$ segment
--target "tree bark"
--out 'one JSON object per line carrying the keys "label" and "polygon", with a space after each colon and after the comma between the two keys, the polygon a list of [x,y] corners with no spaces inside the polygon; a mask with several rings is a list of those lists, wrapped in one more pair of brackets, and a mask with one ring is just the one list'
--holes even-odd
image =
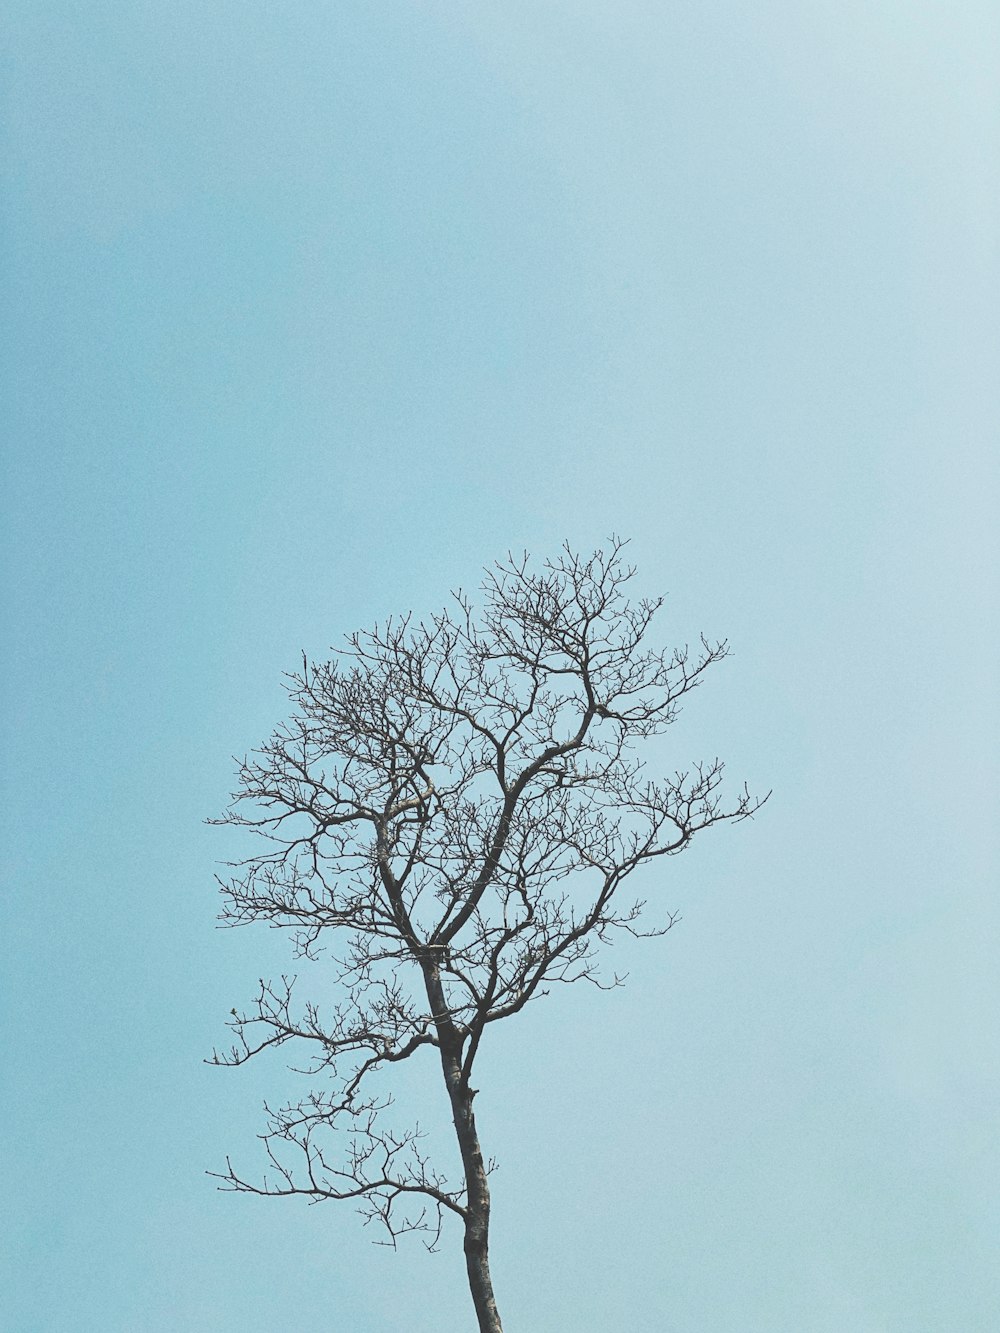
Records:
{"label": "tree bark", "polygon": [[492,1286],[488,1250],[490,1207],[490,1196],[487,1177],[472,1108],[473,1091],[466,1087],[452,1097],[454,1120],[465,1172],[467,1191],[467,1208],[464,1247],[469,1285],[479,1323],[480,1333],[503,1333]]}
{"label": "tree bark", "polygon": [[490,1196],[487,1173],[479,1141],[472,1101],[477,1093],[462,1076],[462,1041],[448,1012],[437,966],[432,961],[425,969],[425,983],[438,1031],[441,1061],[467,1186],[464,1248],[469,1285],[478,1321],[479,1333],[503,1333],[492,1285],[488,1252],[490,1209]]}

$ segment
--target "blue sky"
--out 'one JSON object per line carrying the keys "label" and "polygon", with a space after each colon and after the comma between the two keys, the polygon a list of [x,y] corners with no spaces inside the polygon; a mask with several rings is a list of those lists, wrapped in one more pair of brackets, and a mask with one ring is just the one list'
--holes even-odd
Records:
{"label": "blue sky", "polygon": [[664,640],[727,635],[736,650],[670,733],[665,763],[721,752],[735,775],[775,794],[757,822],[712,834],[645,887],[684,921],[668,939],[621,952],[632,978],[622,992],[555,996],[497,1036],[477,1105],[486,1148],[496,1156],[493,1272],[510,1330],[660,1333],[934,1333],[995,1327],[998,1175],[996,574],[1000,21],[986,0],[728,4],[427,2],[373,5],[12,1],[0,43],[3,113],[4,904],[5,1264],[1,1305],[15,1331],[438,1333],[472,1324],[457,1245],[439,1256],[375,1249],[351,1212],[218,1196],[202,1172],[253,1146],[262,1096],[284,1085],[279,1065],[229,1074],[200,1063],[261,974],[288,966],[279,938],[214,930],[213,864],[235,848],[201,821],[224,804],[235,754],[260,741],[284,712],[280,673],[389,611],[429,612],[508,547],[538,553],[627,534],[645,592],[666,592]]}

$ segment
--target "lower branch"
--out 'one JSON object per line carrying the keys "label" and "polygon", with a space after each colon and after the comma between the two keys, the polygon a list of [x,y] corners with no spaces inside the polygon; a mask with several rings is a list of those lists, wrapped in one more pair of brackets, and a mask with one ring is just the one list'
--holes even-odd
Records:
{"label": "lower branch", "polygon": [[[377,1221],[388,1234],[388,1239],[377,1243],[395,1246],[398,1238],[407,1233],[423,1233],[428,1250],[438,1247],[446,1214],[453,1213],[464,1222],[468,1219],[462,1191],[450,1190],[444,1177],[433,1170],[419,1145],[423,1134],[417,1129],[398,1134],[377,1125],[376,1118],[388,1103],[369,1102],[363,1106],[325,1105],[316,1097],[309,1102],[275,1112],[268,1110],[269,1129],[262,1137],[273,1172],[256,1184],[237,1173],[227,1157],[225,1172],[209,1172],[223,1191],[249,1193],[265,1197],[305,1196],[312,1204],[328,1200],[355,1200],[366,1225]],[[336,1132],[334,1118],[346,1112],[355,1122],[343,1131],[348,1137],[340,1162],[331,1161],[322,1139]],[[289,1165],[287,1149],[293,1149],[300,1160]]]}

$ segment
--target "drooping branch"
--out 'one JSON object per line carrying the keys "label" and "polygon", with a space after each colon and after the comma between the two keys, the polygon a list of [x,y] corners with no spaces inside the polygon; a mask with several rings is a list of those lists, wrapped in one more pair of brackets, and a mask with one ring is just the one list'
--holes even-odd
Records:
{"label": "drooping branch", "polygon": [[[261,1136],[272,1172],[259,1183],[248,1181],[236,1171],[227,1156],[225,1172],[210,1173],[224,1190],[270,1197],[304,1196],[314,1203],[331,1200],[354,1201],[366,1223],[375,1221],[383,1225],[393,1246],[401,1235],[413,1232],[425,1233],[427,1248],[436,1249],[447,1213],[465,1220],[464,1191],[450,1189],[445,1178],[432,1168],[420,1146],[423,1136],[419,1129],[399,1133],[383,1128],[378,1117],[390,1102],[338,1100],[313,1094],[307,1101],[276,1110],[266,1107],[267,1129]],[[331,1138],[339,1130],[342,1146],[337,1159],[330,1159],[325,1139]],[[289,1149],[294,1149],[294,1159],[289,1161]]]}

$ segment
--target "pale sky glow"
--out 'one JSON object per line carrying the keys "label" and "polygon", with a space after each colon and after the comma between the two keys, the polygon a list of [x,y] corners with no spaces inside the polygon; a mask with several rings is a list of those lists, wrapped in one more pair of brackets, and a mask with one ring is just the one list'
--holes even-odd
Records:
{"label": "pale sky glow", "polygon": [[[614,951],[624,990],[560,992],[493,1034],[476,1111],[495,1175],[493,1264],[499,1309],[511,1333],[990,1333],[1000,1307],[998,1101],[997,427],[1000,403],[1000,17],[987,0],[627,4],[534,0],[493,7],[453,0],[372,5],[12,0],[0,42],[3,94],[3,411],[4,769],[3,1082],[7,1115],[0,1321],[16,1333],[458,1333],[474,1326],[456,1235],[440,1255],[376,1249],[350,1209],[218,1195],[204,1174],[231,1155],[252,1166],[262,1101],[289,1086],[280,1061],[233,1073],[201,1064],[261,975],[293,969],[277,933],[216,932],[213,865],[239,848],[201,821],[226,803],[233,763],[283,716],[282,672],[391,611],[431,612],[505,550],[590,547],[614,531],[630,537],[642,592],[665,593],[664,641],[727,636],[734,648],[655,753],[670,768],[720,753],[734,778],[775,794],[754,823],[716,831],[643,881],[643,895],[684,918],[668,938]],[[424,1105],[418,1069],[398,1095]]]}

